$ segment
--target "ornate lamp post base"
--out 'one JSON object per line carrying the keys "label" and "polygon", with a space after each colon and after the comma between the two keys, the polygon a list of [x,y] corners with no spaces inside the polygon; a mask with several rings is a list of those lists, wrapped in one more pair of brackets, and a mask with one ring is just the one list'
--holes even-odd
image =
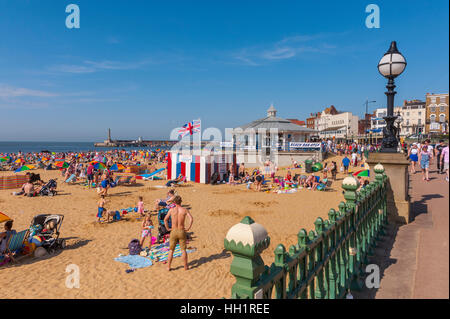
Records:
{"label": "ornate lamp post base", "polygon": [[398,133],[398,129],[394,124],[397,117],[398,116],[389,116],[389,115],[385,117],[384,118],[386,122],[386,126],[383,129],[383,133],[382,146],[380,152],[385,153],[394,153],[398,152],[398,144],[399,142],[397,138]]}

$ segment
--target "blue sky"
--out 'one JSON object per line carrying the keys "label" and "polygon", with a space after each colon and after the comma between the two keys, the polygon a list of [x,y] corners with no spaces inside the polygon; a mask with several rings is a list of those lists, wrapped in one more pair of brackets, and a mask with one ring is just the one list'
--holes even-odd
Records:
{"label": "blue sky", "polygon": [[[172,129],[196,118],[202,118],[202,127],[234,127],[263,116],[272,101],[281,117],[304,119],[311,113],[333,104],[340,110],[351,111],[362,116],[366,98],[378,101],[370,108],[386,106],[385,81],[375,67],[393,39],[409,64],[397,81],[396,106],[406,99],[424,99],[426,93],[448,93],[449,81],[448,0],[418,1],[208,1],[112,1],[96,0],[10,1],[0,0],[0,140],[90,141],[104,140],[108,126],[112,128],[113,138],[167,138]],[[367,29],[365,7],[372,2],[380,6],[380,29]],[[66,29],[66,5],[76,3],[80,9],[80,29]]]}

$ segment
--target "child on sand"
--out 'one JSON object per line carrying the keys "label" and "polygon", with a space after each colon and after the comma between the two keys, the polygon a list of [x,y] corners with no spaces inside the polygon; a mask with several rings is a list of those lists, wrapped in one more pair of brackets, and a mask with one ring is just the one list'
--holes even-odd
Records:
{"label": "child on sand", "polygon": [[286,176],[285,180],[291,182],[292,180],[292,175],[290,171],[288,171]]}
{"label": "child on sand", "polygon": [[145,215],[144,212],[144,206],[143,197],[141,196],[139,196],[139,201],[137,205],[138,211],[142,217]]}
{"label": "child on sand", "polygon": [[151,231],[154,227],[150,215],[146,215],[146,216],[142,224],[142,231],[140,244],[142,248],[144,242],[147,237],[149,238],[149,244],[148,246],[150,250],[152,243],[152,235]]}
{"label": "child on sand", "polygon": [[103,217],[103,214],[105,210],[105,203],[106,205],[105,195],[101,195],[101,197],[99,201],[98,202],[98,206],[97,221],[100,222],[101,222],[101,218]]}

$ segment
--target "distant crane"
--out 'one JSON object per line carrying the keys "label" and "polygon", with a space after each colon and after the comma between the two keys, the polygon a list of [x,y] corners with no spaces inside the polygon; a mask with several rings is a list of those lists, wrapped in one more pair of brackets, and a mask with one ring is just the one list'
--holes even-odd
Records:
{"label": "distant crane", "polygon": [[367,133],[368,119],[367,121],[368,109],[369,103],[376,103],[376,101],[369,101],[368,98],[364,104],[366,108],[365,110],[364,121],[365,138],[367,144]]}

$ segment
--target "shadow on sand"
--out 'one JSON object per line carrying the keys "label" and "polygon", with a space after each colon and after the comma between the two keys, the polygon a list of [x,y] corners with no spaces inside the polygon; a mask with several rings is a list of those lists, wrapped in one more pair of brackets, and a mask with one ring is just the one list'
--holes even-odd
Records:
{"label": "shadow on sand", "polygon": [[[50,259],[59,255],[66,250],[71,250],[80,248],[88,244],[92,240],[84,239],[79,239],[81,240],[76,240],[72,243],[68,243],[64,249],[59,249],[51,252],[42,257],[24,256],[15,259],[18,261],[14,263],[9,263],[1,267],[0,269],[8,268],[19,267],[26,265],[34,264],[34,263]],[[62,238],[66,240],[78,239],[78,237],[67,237],[69,238]]]}

